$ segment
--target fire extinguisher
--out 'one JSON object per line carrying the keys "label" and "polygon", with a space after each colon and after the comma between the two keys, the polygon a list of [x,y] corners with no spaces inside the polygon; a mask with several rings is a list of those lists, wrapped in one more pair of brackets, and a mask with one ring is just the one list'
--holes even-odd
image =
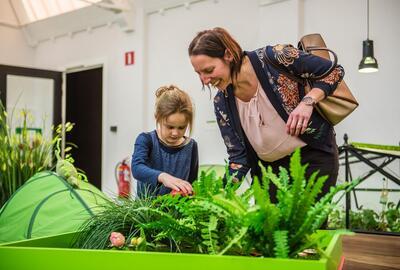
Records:
{"label": "fire extinguisher", "polygon": [[128,163],[129,158],[125,158],[120,162],[117,163],[115,172],[118,189],[118,196],[120,197],[124,197],[126,198],[130,196],[130,192],[131,174],[130,167]]}

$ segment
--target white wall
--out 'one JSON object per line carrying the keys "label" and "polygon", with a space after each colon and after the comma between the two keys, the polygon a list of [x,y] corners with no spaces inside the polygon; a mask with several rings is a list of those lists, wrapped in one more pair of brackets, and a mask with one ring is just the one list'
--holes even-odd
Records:
{"label": "white wall", "polygon": [[[132,154],[134,140],[137,134],[142,131],[143,121],[142,117],[143,107],[143,73],[142,68],[143,64],[142,25],[139,11],[138,16],[139,22],[135,31],[131,33],[125,33],[115,24],[93,30],[89,33],[85,32],[78,33],[70,37],[66,36],[55,40],[40,43],[35,52],[35,62],[38,67],[61,70],[68,68],[80,66],[103,65],[103,121],[102,186],[103,191],[115,195],[117,192],[114,174],[114,168],[118,162]],[[124,64],[126,51],[135,51],[135,64],[128,66]],[[118,126],[117,134],[110,131],[110,126]]]}
{"label": "white wall", "polygon": [[[344,144],[343,137],[346,132],[349,137],[349,141],[391,145],[400,145],[400,108],[399,104],[400,96],[396,85],[397,65],[400,59],[400,55],[395,52],[400,41],[400,31],[398,27],[400,20],[400,1],[385,1],[370,0],[369,36],[374,42],[374,53],[379,65],[378,73],[364,74],[358,72],[358,66],[362,57],[362,41],[367,38],[367,4],[365,0],[342,1],[328,1],[306,0],[305,5],[305,33],[319,32],[325,37],[327,46],[336,51],[339,57],[339,62],[345,69],[346,73],[345,80],[360,103],[359,108],[344,121],[336,127],[338,145]],[[380,193],[358,192],[359,203],[367,207],[380,207],[376,203],[379,199]],[[360,185],[361,188],[383,188],[382,175],[376,173]],[[363,164],[351,165],[353,177],[362,176],[372,168]],[[399,177],[400,173],[400,162],[396,161],[386,168]],[[400,199],[400,193],[390,192],[389,199],[396,202]],[[389,181],[389,188],[400,188],[394,183]],[[344,169],[341,169],[340,179],[344,179]]]}
{"label": "white wall", "polygon": [[[347,119],[336,127],[338,144],[342,144],[343,133],[348,133],[351,141],[357,141],[369,143],[397,145],[400,139],[400,112],[398,87],[396,81],[396,66],[400,59],[396,49],[400,41],[399,29],[400,21],[400,0],[370,0],[370,38],[374,40],[375,53],[380,69],[378,73],[370,74],[359,74],[357,68],[362,56],[362,42],[366,37],[366,0],[339,0],[335,1],[321,0],[290,0],[270,5],[260,6],[258,0],[221,0],[217,1],[207,0],[192,5],[188,8],[182,7],[166,10],[163,15],[156,13],[146,15],[142,8],[146,1],[139,1],[137,7],[138,13],[135,32],[128,34],[123,32],[114,25],[110,28],[100,28],[89,33],[83,32],[71,37],[64,37],[52,42],[41,43],[35,50],[28,54],[33,57],[35,65],[40,68],[58,69],[83,64],[103,63],[105,67],[105,85],[104,130],[105,138],[103,176],[105,190],[116,192],[113,174],[115,163],[131,153],[135,137],[142,131],[154,128],[153,112],[154,104],[154,92],[161,85],[173,83],[188,91],[194,100],[196,108],[196,116],[193,137],[199,142],[201,163],[223,163],[226,156],[225,149],[215,123],[207,123],[214,120],[213,108],[208,91],[202,93],[200,82],[190,64],[186,47],[199,30],[221,26],[227,28],[239,42],[245,50],[251,50],[266,44],[287,43],[295,43],[302,34],[320,32],[324,37],[328,46],[337,52],[340,62],[346,70],[346,81],[360,102],[360,107]],[[124,67],[123,62],[123,52],[133,50],[137,53],[135,66]],[[9,61],[19,65],[19,52],[26,53],[27,49],[17,48],[18,53],[6,57],[1,49],[0,63],[9,57]],[[109,130],[110,125],[118,125],[118,134],[112,134]],[[399,175],[398,161],[390,168]],[[374,178],[368,185],[372,186],[381,183]]]}
{"label": "white wall", "polygon": [[340,1],[327,1],[307,0],[305,6],[305,33],[320,32],[326,39],[327,45],[338,53],[340,63],[344,66],[346,73],[345,79],[351,89],[360,102],[359,108],[342,123],[336,127],[338,143],[342,142],[343,134],[348,133],[350,140],[380,144],[398,145],[400,141],[400,112],[398,87],[396,86],[397,66],[400,56],[396,52],[400,39],[400,31],[398,27],[400,23],[400,1],[390,0],[379,1],[375,0],[370,0],[370,37],[374,42],[374,50],[379,66],[379,72],[370,74],[358,73],[358,65],[362,57],[362,41],[367,38],[367,23],[366,19],[367,9],[366,0]]}
{"label": "white wall", "polygon": [[17,28],[11,26],[18,25],[10,5],[9,1],[0,1],[0,64],[9,65],[28,66],[32,66],[34,63],[34,49],[28,46],[21,30]]}

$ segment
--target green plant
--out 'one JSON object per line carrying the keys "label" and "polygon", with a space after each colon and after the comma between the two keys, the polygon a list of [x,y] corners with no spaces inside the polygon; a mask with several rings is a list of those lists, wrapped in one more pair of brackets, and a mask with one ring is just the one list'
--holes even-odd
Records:
{"label": "green plant", "polygon": [[383,214],[386,220],[388,230],[392,231],[393,232],[400,232],[400,210],[398,207],[397,208],[393,202],[389,202],[385,211],[383,211]]}
{"label": "green plant", "polygon": [[[73,164],[74,160],[70,154],[67,154],[64,159],[61,156],[61,151],[60,146],[61,142],[61,138],[58,138],[55,144],[56,148],[55,152],[56,160],[56,173],[62,177],[74,188],[79,188],[80,181],[88,182],[87,175],[86,177],[85,172],[80,169],[76,168]],[[65,149],[67,153],[71,148],[70,146]],[[68,144],[78,147],[71,143]]]}
{"label": "green plant", "polygon": [[353,212],[350,214],[351,226],[353,228],[354,228],[373,231],[377,231],[379,227],[379,223],[378,218],[379,220],[379,215],[374,211],[370,209],[361,209],[363,210],[357,212]]}
{"label": "green plant", "polygon": [[[396,207],[393,202],[388,202],[390,203],[385,204],[382,211],[379,213],[371,209],[362,209],[362,206],[360,211],[356,211],[350,210],[350,227],[353,229],[371,231],[381,231],[400,232],[400,209]],[[337,229],[338,228],[345,228],[345,214],[344,210],[336,208],[329,216],[329,220],[328,224],[329,228]]]}
{"label": "green plant", "polygon": [[[7,112],[0,101],[0,208],[8,199],[12,194],[32,176],[37,172],[50,169],[53,163],[53,149],[56,142],[60,135],[61,130],[59,127],[54,133],[53,138],[48,138],[40,133],[30,133],[28,127],[28,122],[29,114],[26,109],[21,111],[22,118],[21,129],[21,133],[13,133],[7,122]],[[73,127],[69,124],[67,130]]]}
{"label": "green plant", "polygon": [[[112,232],[119,232],[124,235],[128,243],[137,238],[145,239],[142,250],[154,250],[219,254],[245,255],[290,258],[296,258],[301,251],[312,248],[321,254],[326,241],[314,234],[324,222],[335,204],[330,201],[337,192],[351,188],[356,184],[335,186],[321,200],[316,201],[325,180],[325,176],[317,177],[317,172],[313,173],[309,180],[305,179],[305,173],[307,166],[300,163],[300,151],[296,150],[291,159],[290,172],[282,168],[277,176],[270,169],[262,167],[263,176],[260,180],[256,178],[252,186],[244,193],[238,194],[239,183],[234,183],[233,176],[227,178],[227,184],[223,187],[223,180],[212,171],[208,173],[202,172],[193,185],[195,196],[187,197],[167,195],[151,198],[133,200],[129,199],[110,203],[105,210],[90,219],[81,229],[76,246],[82,248],[109,248],[108,238]],[[278,203],[274,204],[270,201],[268,189],[270,184],[276,185],[278,189],[277,195]]]}
{"label": "green plant", "polygon": [[[139,237],[144,240],[141,249],[152,250],[178,250],[182,246],[189,245],[194,240],[191,235],[192,229],[190,225],[193,220],[184,217],[184,214],[180,215],[179,212],[183,212],[184,208],[188,206],[186,203],[187,198],[168,195],[155,198],[148,197],[143,199],[134,200],[130,198],[121,198],[116,202],[111,202],[103,206],[103,211],[99,214],[93,217],[81,228],[82,232],[77,239],[76,246],[81,248],[100,249],[106,249],[109,245],[108,238],[112,232],[121,232],[126,238],[128,243]],[[200,233],[197,238],[200,239]]]}
{"label": "green plant", "polygon": [[335,229],[341,228],[345,228],[345,212],[341,209],[337,207],[335,207],[329,215],[328,218],[328,228]]}

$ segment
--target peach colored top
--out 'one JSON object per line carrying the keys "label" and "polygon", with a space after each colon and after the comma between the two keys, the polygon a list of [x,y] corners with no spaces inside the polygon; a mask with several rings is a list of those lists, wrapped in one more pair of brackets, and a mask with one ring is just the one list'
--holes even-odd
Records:
{"label": "peach colored top", "polygon": [[259,83],[257,89],[255,96],[248,102],[245,102],[236,97],[236,103],[242,127],[250,143],[260,159],[269,162],[275,161],[284,157],[290,154],[298,147],[302,147],[306,145],[298,136],[292,136],[286,132],[286,124],[279,115],[267,97],[265,92]]}

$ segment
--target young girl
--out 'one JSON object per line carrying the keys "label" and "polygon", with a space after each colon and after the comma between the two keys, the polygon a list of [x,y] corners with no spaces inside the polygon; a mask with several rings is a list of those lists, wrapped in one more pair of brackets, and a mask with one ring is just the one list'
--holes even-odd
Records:
{"label": "young girl", "polygon": [[192,139],[185,136],[187,130],[191,131],[193,120],[193,107],[189,95],[174,85],[160,87],[156,92],[155,117],[157,129],[150,132],[140,134],[137,138],[135,143],[131,166],[133,176],[138,182],[137,195],[141,198],[148,196],[160,195],[170,193],[171,191],[178,192],[184,195],[192,194],[192,188],[191,183],[197,178],[198,170],[198,150],[197,143]]}

